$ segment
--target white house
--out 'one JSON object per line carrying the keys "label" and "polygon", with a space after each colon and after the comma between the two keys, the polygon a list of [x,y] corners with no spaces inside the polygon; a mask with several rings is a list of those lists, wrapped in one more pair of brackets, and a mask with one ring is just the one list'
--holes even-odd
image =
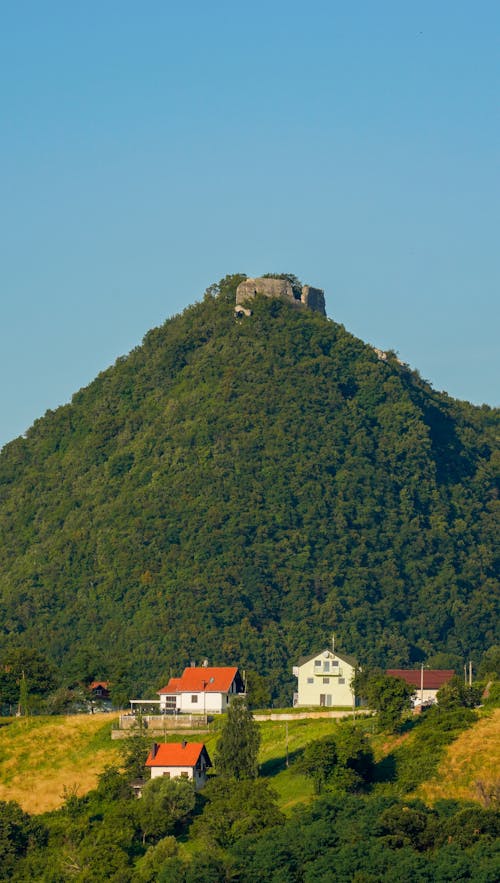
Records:
{"label": "white house", "polygon": [[340,706],[352,708],[356,701],[351,688],[351,682],[357,668],[357,663],[354,657],[339,653],[332,649],[326,649],[316,654],[308,657],[302,657],[293,669],[293,674],[298,678],[298,687],[294,699],[294,706],[316,706],[325,707]]}
{"label": "white house", "polygon": [[160,712],[209,714],[225,712],[233,696],[244,694],[244,684],[237,667],[226,667],[192,666],[185,669],[181,678],[171,678],[167,685],[157,692],[160,697]]}
{"label": "white house", "polygon": [[184,741],[180,743],[154,743],[146,761],[146,765],[151,771],[151,778],[161,777],[176,778],[186,778],[193,781],[196,790],[202,788],[206,781],[206,771],[212,764],[204,743],[189,743]]}

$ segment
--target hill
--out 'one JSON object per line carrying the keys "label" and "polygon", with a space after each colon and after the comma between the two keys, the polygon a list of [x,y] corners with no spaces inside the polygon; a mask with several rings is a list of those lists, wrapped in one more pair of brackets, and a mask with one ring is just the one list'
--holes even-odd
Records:
{"label": "hill", "polygon": [[476,660],[494,642],[496,573],[494,554],[498,412],[456,401],[436,391],[389,353],[385,359],[338,324],[316,313],[295,311],[284,301],[255,297],[250,318],[234,320],[235,291],[243,276],[232,276],[211,287],[201,301],[147,334],[142,344],[74,396],[72,403],[44,416],[0,453],[0,661],[11,648],[36,646],[57,664],[63,681],[106,675],[122,698],[159,685],[191,659],[237,664],[268,676],[275,698],[288,705],[294,684],[288,672],[298,656],[320,646],[335,631],[337,643],[366,663],[402,665],[443,654],[458,666],[470,652]]}

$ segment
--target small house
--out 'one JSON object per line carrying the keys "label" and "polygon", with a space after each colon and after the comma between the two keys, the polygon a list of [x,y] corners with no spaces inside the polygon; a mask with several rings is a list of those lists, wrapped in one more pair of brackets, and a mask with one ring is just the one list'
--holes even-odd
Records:
{"label": "small house", "polygon": [[206,771],[212,764],[204,743],[190,743],[183,741],[179,743],[154,743],[146,761],[146,765],[151,771],[151,778],[163,777],[174,778],[186,778],[193,781],[196,790],[202,789],[206,781]]}
{"label": "small house", "polygon": [[88,688],[92,700],[107,701],[110,699],[109,682],[105,681],[95,681],[90,684]]}

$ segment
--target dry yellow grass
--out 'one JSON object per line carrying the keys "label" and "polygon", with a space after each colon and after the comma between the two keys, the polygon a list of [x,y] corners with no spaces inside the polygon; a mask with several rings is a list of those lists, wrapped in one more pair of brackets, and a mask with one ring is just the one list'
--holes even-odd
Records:
{"label": "dry yellow grass", "polygon": [[0,800],[15,800],[29,813],[39,813],[59,807],[64,801],[64,790],[75,790],[80,796],[95,787],[99,773],[108,765],[119,762],[119,749],[116,742],[111,742],[110,735],[111,724],[117,715],[75,715],[66,717],[34,718],[20,718],[0,727]]}
{"label": "dry yellow grass", "polygon": [[486,786],[492,786],[499,781],[500,759],[500,709],[496,709],[490,714],[482,718],[472,727],[464,732],[448,747],[434,779],[421,785],[417,792],[418,796],[431,803],[441,798],[445,798],[475,800],[479,799],[476,783],[481,780]]}

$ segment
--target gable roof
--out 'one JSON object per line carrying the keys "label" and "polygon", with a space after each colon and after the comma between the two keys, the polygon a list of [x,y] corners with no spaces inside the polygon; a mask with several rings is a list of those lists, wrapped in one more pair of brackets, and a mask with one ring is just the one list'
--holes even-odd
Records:
{"label": "gable roof", "polygon": [[333,651],[329,648],[325,648],[325,649],[309,656],[300,657],[298,663],[298,667],[313,660],[327,652],[331,653],[336,658],[348,664],[354,668],[358,666],[356,658],[350,655],[343,653],[338,653],[337,651]]}
{"label": "gable roof", "polygon": [[151,750],[146,761],[146,767],[187,767],[191,768],[195,766],[203,752],[208,766],[212,765],[204,743],[192,743],[182,742],[180,743],[165,743],[155,744]]}
{"label": "gable roof", "polygon": [[158,691],[159,694],[168,694],[188,692],[224,693],[228,692],[238,672],[238,667],[189,667],[184,670],[183,675],[179,678],[171,678],[167,685]]}
{"label": "gable roof", "polygon": [[109,682],[107,681],[94,681],[89,685],[88,689],[91,691],[96,689],[100,687],[105,690],[108,690],[109,686]]}
{"label": "gable roof", "polygon": [[166,686],[162,688],[158,691],[157,690],[158,694],[174,694],[178,692],[178,685],[180,681],[180,678],[170,678],[170,679]]}
{"label": "gable roof", "polygon": [[[430,670],[423,669],[423,689],[438,689],[450,681],[455,674],[454,670]],[[387,675],[403,679],[409,685],[421,689],[422,681],[421,669],[414,670],[398,669],[386,670]]]}

